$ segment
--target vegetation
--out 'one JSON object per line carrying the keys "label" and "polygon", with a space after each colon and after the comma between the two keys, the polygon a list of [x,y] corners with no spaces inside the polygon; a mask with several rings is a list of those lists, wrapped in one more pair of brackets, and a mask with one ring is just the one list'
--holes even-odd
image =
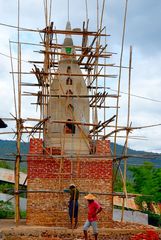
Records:
{"label": "vegetation", "polygon": [[[11,156],[9,155],[16,154],[16,141],[6,140],[0,140],[0,162],[4,163],[0,166],[0,167],[10,169],[14,169],[14,165],[12,161],[2,161],[1,159],[5,158],[6,159],[11,158]],[[23,154],[27,154],[29,150],[29,143],[26,143],[22,142],[21,145],[21,153]],[[20,169],[21,171],[26,173],[26,162],[22,162],[20,166]],[[22,160],[26,160],[26,156],[25,158],[23,155]],[[15,156],[14,159],[12,156],[13,160],[14,160]],[[5,162],[6,164],[6,165],[4,164]],[[6,166],[8,167],[5,167]]]}
{"label": "vegetation", "polygon": [[[157,214],[151,212],[151,203],[155,204],[160,203],[161,203],[161,168],[155,168],[153,164],[149,162],[145,162],[144,165],[137,167],[129,167],[129,170],[132,174],[132,178],[128,179],[127,182],[127,192],[132,193],[142,194],[143,196],[136,197],[135,200],[138,205],[139,205],[143,212],[148,214],[148,218],[149,224],[156,226],[161,226],[161,215]],[[122,184],[120,177],[117,177],[115,184],[114,189],[117,192],[121,192],[123,191]]]}
{"label": "vegetation", "polygon": [[0,192],[2,193],[6,193],[10,194],[10,192],[13,194],[14,185],[11,183],[5,183],[1,182],[3,183],[0,182]]}
{"label": "vegetation", "polygon": [[[132,178],[128,178],[127,183],[127,191],[131,193],[135,193],[142,194],[145,196],[137,197],[136,202],[137,200],[137,204],[141,204],[144,200],[149,205],[152,201],[156,203],[161,202],[161,168],[155,168],[153,164],[150,162],[145,162],[142,166],[136,167],[137,166],[133,167],[131,165],[128,169],[132,174]],[[122,183],[120,177],[117,177],[114,188],[114,190],[118,192],[122,192],[123,191],[122,187]]]}
{"label": "vegetation", "polygon": [[[7,201],[8,202],[0,201],[0,219],[13,218],[14,218],[15,213],[13,204],[12,203]],[[21,211],[20,213],[20,217],[22,218],[26,218],[26,211]]]}
{"label": "vegetation", "polygon": [[149,162],[145,162],[143,166],[137,167],[129,167],[129,170],[132,172],[133,176],[133,183],[132,183],[134,191],[132,192],[139,193],[144,195],[146,196],[138,197],[137,199],[138,203],[141,202],[141,204],[144,200],[147,204],[150,204],[153,200],[153,202],[157,203],[161,202],[161,168],[154,168],[154,165],[151,163]]}
{"label": "vegetation", "polygon": [[22,219],[26,219],[26,211],[21,211],[20,214],[20,218]]}
{"label": "vegetation", "polygon": [[0,168],[13,169],[13,164],[8,164],[7,161],[1,160],[0,161]]}
{"label": "vegetation", "polygon": [[153,213],[150,211],[144,211],[144,213],[148,214],[148,223],[151,225],[161,227],[161,216],[158,214]]}
{"label": "vegetation", "polygon": [[13,218],[14,216],[14,209],[12,203],[8,202],[0,201],[0,219],[7,218]]}

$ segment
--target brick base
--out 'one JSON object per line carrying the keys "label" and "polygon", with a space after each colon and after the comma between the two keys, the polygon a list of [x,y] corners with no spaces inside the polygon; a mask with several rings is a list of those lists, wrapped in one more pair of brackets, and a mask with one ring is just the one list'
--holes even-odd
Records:
{"label": "brick base", "polygon": [[[27,206],[27,224],[38,225],[49,225],[60,227],[69,227],[68,207],[69,195],[68,193],[64,193],[63,190],[68,188],[71,182],[75,183],[81,193],[79,201],[79,224],[81,227],[87,217],[87,202],[84,198],[85,192],[104,193],[112,193],[112,160],[100,159],[90,159],[80,158],[77,160],[52,158],[47,153],[43,154],[43,143],[40,139],[35,139],[30,141],[30,153],[36,153],[36,155],[30,156],[28,158],[28,185]],[[103,212],[100,215],[99,223],[100,227],[105,227],[112,221],[112,197],[109,195],[100,195],[95,194],[98,200],[101,204],[103,208]],[[109,141],[99,141],[98,148],[96,144],[96,150],[97,154],[105,154],[109,153]]]}

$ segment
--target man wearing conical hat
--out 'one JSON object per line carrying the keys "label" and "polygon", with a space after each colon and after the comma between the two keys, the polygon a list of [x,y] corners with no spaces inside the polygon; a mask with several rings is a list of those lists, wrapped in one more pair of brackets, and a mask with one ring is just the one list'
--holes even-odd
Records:
{"label": "man wearing conical hat", "polygon": [[102,207],[101,206],[95,199],[96,198],[93,194],[89,194],[85,196],[85,198],[88,202],[88,218],[85,223],[83,227],[85,240],[89,240],[88,239],[87,231],[90,226],[92,226],[93,230],[93,233],[95,237],[95,240],[97,240],[98,235],[97,218],[97,214],[101,212],[102,211]]}

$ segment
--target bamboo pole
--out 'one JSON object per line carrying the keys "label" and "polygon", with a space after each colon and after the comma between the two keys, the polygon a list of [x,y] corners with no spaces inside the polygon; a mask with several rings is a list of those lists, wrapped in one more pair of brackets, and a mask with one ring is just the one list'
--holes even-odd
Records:
{"label": "bamboo pole", "polygon": [[[123,57],[124,45],[125,34],[126,24],[127,8],[128,4],[128,0],[126,0],[125,7],[124,17],[123,26],[122,41],[121,47],[120,62],[119,74],[118,85],[118,92],[117,90],[118,97],[120,94],[120,87],[121,83],[122,69],[122,61]],[[114,156],[116,156],[116,149],[117,133],[118,117],[119,113],[119,107],[118,109],[119,103],[119,96],[117,99],[116,117],[115,128],[114,143]],[[121,168],[120,170],[120,175],[121,173]],[[113,185],[114,183],[114,178],[113,180]],[[123,178],[122,180],[124,181]],[[113,187],[112,188],[113,190]]]}
{"label": "bamboo pole", "polygon": [[[86,62],[78,62],[77,64],[81,66],[93,66],[96,64],[89,62],[91,63],[86,63],[88,62],[84,63]],[[114,63],[108,64],[104,65],[106,64],[100,63],[99,62],[98,66],[103,66],[116,67],[120,67],[116,65]],[[43,61],[40,61],[35,60],[31,61],[27,61],[32,64],[34,63],[39,64],[43,64]],[[52,64],[56,65],[60,64],[57,62],[52,62]],[[122,68],[127,68],[128,70],[128,67],[126,66],[122,66]]]}
{"label": "bamboo pole", "polygon": [[[17,105],[16,96],[15,81],[14,74],[12,74],[12,78],[13,90],[14,101],[15,111],[15,115],[17,119]],[[12,52],[11,47],[11,43],[9,40],[10,53],[10,57],[11,65],[12,73],[14,71],[13,68],[13,63]]]}
{"label": "bamboo pole", "polygon": [[[47,87],[49,83],[49,79],[48,79],[51,74],[49,71],[50,61],[49,55],[50,49],[50,37],[48,31],[44,34],[44,44],[45,48],[44,55],[44,64],[43,68],[45,73],[47,74],[43,75],[45,85],[43,86],[42,87],[42,106],[41,104],[42,110],[42,117],[43,119],[45,115],[46,117],[48,113],[48,95],[49,97],[48,91],[48,87]],[[48,1],[46,0],[45,9],[45,16],[46,29],[49,29],[48,24],[49,26],[48,11]],[[45,135],[45,122],[44,125],[43,138]]]}
{"label": "bamboo pole", "polygon": [[[99,161],[96,159],[104,159],[106,161],[113,159],[111,160],[115,161],[121,161],[119,160],[125,161],[123,160],[131,158],[152,159],[156,159],[158,158],[158,154],[146,155],[143,154],[139,155],[127,155],[125,156],[121,154],[122,155],[117,155],[114,159],[113,155],[109,154],[103,155],[82,155],[78,154],[60,155],[53,155],[46,153],[48,154],[45,154],[45,158],[49,158],[50,160],[51,156],[53,159],[61,159],[62,157],[68,159],[73,159],[72,162],[75,158],[77,161],[78,157],[82,160],[80,161],[87,161],[89,160],[86,158],[97,160],[95,161]],[[44,157],[44,155],[40,154],[33,154],[27,153],[29,154],[21,154],[22,157],[27,157],[25,156],[32,157],[36,156],[43,157]],[[0,160],[10,161],[14,162],[15,160],[15,158],[1,158]],[[15,156],[15,154],[8,154],[5,156]],[[21,159],[21,162],[27,162],[27,160],[25,160]],[[88,161],[93,161],[94,160],[90,160]],[[35,160],[31,160],[29,161],[33,161]]]}
{"label": "bamboo pole", "polygon": [[[69,30],[61,30],[55,29],[51,30],[41,29],[43,30],[35,29],[25,28],[19,27],[19,30],[22,31],[26,31],[38,33],[45,33],[56,34],[69,35],[67,34],[72,35],[76,35],[80,36],[81,35],[98,36],[110,36],[110,34],[106,34],[106,35],[101,33],[101,32],[88,31],[86,32],[81,31]],[[0,26],[4,26],[12,28],[18,29],[18,27],[13,25],[8,24],[0,23]]]}
{"label": "bamboo pole", "polygon": [[[18,194],[25,193],[61,193],[65,194],[64,191],[58,190],[59,191],[53,190],[48,190],[44,189],[40,190],[28,190],[22,189],[24,190],[19,190]],[[120,192],[100,192],[102,193],[98,192],[90,192],[90,193],[95,195],[106,196],[119,196],[123,198],[125,198],[126,197],[124,193]],[[129,198],[139,196],[151,196],[151,195],[135,194],[131,193],[133,194],[128,194],[128,196]],[[89,192],[85,192],[82,191],[78,192],[82,195],[85,195],[89,193]],[[13,189],[9,189],[7,190],[11,190]]]}
{"label": "bamboo pole", "polygon": [[[110,74],[105,75],[103,74],[90,74],[91,77],[103,77],[116,78],[117,76],[118,75]],[[56,76],[54,75],[59,76],[68,76],[68,74],[66,73],[56,73],[53,72],[49,74]],[[89,76],[89,74],[78,74],[75,73],[71,74],[71,76]],[[37,73],[33,71],[31,72],[21,72],[21,74],[33,74]],[[40,74],[44,75],[48,75],[48,74],[47,72],[43,72]],[[14,74],[18,74],[18,72],[13,72]],[[9,73],[13,73],[12,72],[11,72]]]}
{"label": "bamboo pole", "polygon": [[[50,96],[52,98],[118,98],[118,96],[113,94],[113,95],[106,94],[96,95],[65,95],[67,94],[63,95],[56,95],[50,94],[52,95],[46,94],[42,94],[43,97],[48,96]],[[24,92],[24,94],[22,95],[27,96],[38,96],[38,94],[36,93],[28,92]]]}
{"label": "bamboo pole", "polygon": [[17,27],[18,33],[17,32],[18,36],[18,63],[17,61],[18,67],[18,106],[18,118],[16,119],[17,133],[17,142],[16,146],[17,148],[17,152],[15,164],[15,191],[14,189],[15,195],[15,220],[16,224],[19,224],[20,216],[20,201],[18,191],[19,193],[19,177],[20,161],[21,157],[20,152],[21,131],[21,71],[21,47],[19,43],[20,39],[20,32],[19,28],[20,22],[20,0],[18,0],[18,29]]}
{"label": "bamboo pole", "polygon": [[[131,86],[131,73],[132,57],[132,48],[130,45],[130,50],[129,67],[129,72],[128,89],[128,107],[127,124],[127,128],[131,127],[130,126],[130,108],[131,102],[130,102]],[[124,163],[124,178],[125,186],[123,188],[125,195],[127,195],[126,182],[127,166],[127,159],[125,158]],[[124,154],[126,156],[127,155],[128,145],[128,138],[130,131],[127,130],[126,133],[125,147]],[[124,210],[126,198],[124,198],[123,200],[122,207],[122,211],[121,220],[123,223],[124,217]]]}
{"label": "bamboo pole", "polygon": [[[122,42],[121,48],[120,63],[119,73],[118,86],[118,91],[117,93],[119,97],[120,94],[120,86],[121,82],[122,70],[121,66],[122,66],[123,53],[124,49],[124,42],[125,36],[126,20],[127,12],[128,0],[126,0],[125,8],[124,19],[123,27]],[[117,102],[116,115],[116,119],[115,130],[117,130],[118,121],[118,117],[119,111],[118,112],[119,107],[118,109],[119,103],[119,99],[118,97]],[[117,135],[117,131],[115,131],[114,147],[114,155],[116,155],[116,143]]]}
{"label": "bamboo pole", "polygon": [[[104,109],[104,123],[106,119],[106,108],[111,108],[108,106],[106,106],[106,98],[104,101],[104,106],[101,107]],[[106,90],[106,79],[104,76],[104,81],[103,85],[104,89],[104,93]],[[104,75],[106,75],[106,67],[104,67]],[[108,64],[106,63],[106,59],[104,59],[104,65]],[[106,128],[104,128],[104,136],[106,133]],[[103,8],[104,10],[105,1],[103,3]],[[105,39],[105,46],[107,44],[106,40],[106,36]],[[103,20],[103,16],[101,21],[102,23]],[[105,32],[106,34],[106,30],[105,28]]]}
{"label": "bamboo pole", "polygon": [[[86,52],[79,54],[80,53],[75,54],[71,54],[71,55],[65,53],[59,52],[55,53],[57,52],[53,52],[48,50],[42,50],[38,51],[34,51],[42,54],[47,53],[53,55],[58,55],[66,57],[70,58],[69,59],[73,57],[89,57],[89,53],[88,55],[89,52],[85,53]],[[110,58],[112,55],[112,53],[108,53],[107,55],[107,53],[103,54],[102,53],[98,51],[99,50],[99,47],[97,51],[97,49],[96,48],[96,53],[93,53],[92,57],[94,60],[95,56],[97,58]]]}
{"label": "bamboo pole", "polygon": [[[120,126],[118,125],[117,127],[119,132],[120,130],[123,131],[131,130],[129,131],[142,129],[146,128],[149,128],[161,126],[161,123],[157,123],[159,124],[154,124],[142,126],[131,127],[131,125],[128,129],[127,126]],[[48,119],[44,118],[43,120],[39,118],[38,119],[36,118],[21,118],[22,122],[29,121],[34,122],[45,121]],[[15,119],[11,118],[0,118],[5,121],[5,120],[9,121],[12,120],[10,121],[15,121]],[[115,125],[108,125],[109,128],[115,128]],[[5,133],[4,134],[7,132],[0,132],[0,134],[1,134]],[[8,132],[9,134],[14,132]],[[104,139],[107,137],[106,135]],[[15,135],[15,132],[14,133]]]}

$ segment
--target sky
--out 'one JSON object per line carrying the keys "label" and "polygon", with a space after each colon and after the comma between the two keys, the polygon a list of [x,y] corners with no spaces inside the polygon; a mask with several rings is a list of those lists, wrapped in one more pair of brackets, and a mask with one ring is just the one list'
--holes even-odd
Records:
{"label": "sky", "polygon": [[[161,24],[161,13],[160,15],[161,4],[161,0],[128,0],[128,7],[124,47],[123,58],[123,65],[128,67],[129,61],[129,50],[131,45],[133,49],[132,60],[131,91],[131,102],[130,121],[133,127],[138,127],[161,123]],[[0,72],[0,118],[7,118],[15,114],[13,95],[12,75],[10,74],[11,70],[11,62],[9,57],[10,53],[9,41],[17,41],[17,33],[16,29],[3,26],[3,24],[7,24],[17,26],[17,0],[0,0]],[[103,26],[106,26],[107,33],[111,35],[107,40],[108,46],[108,51],[117,53],[110,59],[111,63],[119,64],[125,4],[125,0],[106,0]],[[88,12],[86,10],[86,0],[69,0],[69,18],[73,28],[82,28],[82,22],[86,20],[87,13],[89,20],[89,30],[96,31],[96,14],[97,0],[87,0]],[[43,0],[27,0],[29,1],[20,0],[20,26],[35,29],[43,29],[45,24],[43,4]],[[161,152],[161,147],[160,143],[161,135],[161,126],[149,128],[133,131],[131,136],[141,138],[142,140],[129,138],[129,147],[133,149],[156,152]],[[68,0],[53,0],[52,4],[51,19],[54,23],[57,29],[64,29],[68,18]],[[127,102],[128,76],[128,69],[122,71],[120,100],[119,105],[119,125],[126,125],[127,119]],[[22,70],[27,71],[31,71],[32,67],[27,61],[42,57],[37,52],[40,47],[23,45],[22,48]],[[23,97],[22,102],[23,106],[22,113],[23,117],[31,116],[37,118],[38,114],[35,106],[30,104],[30,100],[35,103],[35,99],[31,99]],[[42,40],[38,34],[25,32],[20,32],[20,40],[24,42],[29,42],[38,43]],[[116,93],[117,87],[117,80],[108,80],[107,84],[111,89],[109,93]],[[13,139],[13,135],[1,134],[4,130],[0,129],[0,139]],[[13,58],[17,56],[16,44],[11,43],[12,54]],[[36,82],[32,75],[23,77],[22,81]],[[11,122],[7,122],[8,127],[5,131],[12,131],[15,125]],[[106,69],[112,74],[118,74],[118,69]],[[106,113],[107,120],[115,112],[110,111]],[[12,60],[15,72],[17,68],[17,61]],[[125,138],[119,138],[118,143],[124,144]],[[99,0],[99,10],[101,14],[102,0]],[[18,77],[15,74],[15,83]],[[26,91],[33,90],[29,87]]]}

